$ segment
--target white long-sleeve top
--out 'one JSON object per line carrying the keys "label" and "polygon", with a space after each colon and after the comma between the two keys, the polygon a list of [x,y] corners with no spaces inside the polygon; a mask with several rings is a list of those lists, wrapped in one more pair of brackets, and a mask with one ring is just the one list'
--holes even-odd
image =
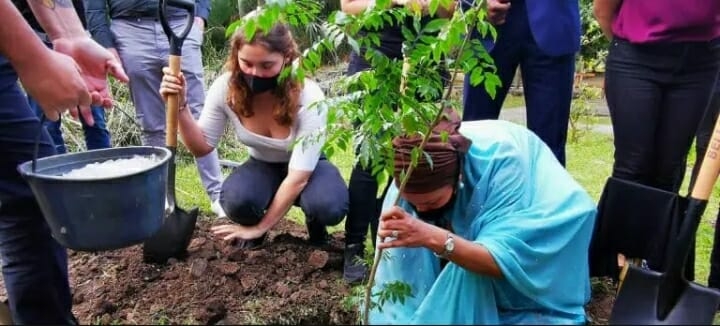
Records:
{"label": "white long-sleeve top", "polygon": [[[327,117],[327,112],[310,106],[315,102],[325,98],[323,91],[315,81],[305,78],[304,85],[300,95],[300,107],[287,139],[277,139],[257,134],[247,130],[237,116],[226,103],[230,73],[226,71],[214,81],[208,90],[203,110],[198,122],[208,144],[214,148],[217,146],[228,122],[232,124],[239,141],[248,147],[249,155],[258,160],[277,163],[288,162],[288,168],[294,170],[313,171],[319,159],[325,139],[325,132]],[[298,144],[294,143],[299,139]]]}

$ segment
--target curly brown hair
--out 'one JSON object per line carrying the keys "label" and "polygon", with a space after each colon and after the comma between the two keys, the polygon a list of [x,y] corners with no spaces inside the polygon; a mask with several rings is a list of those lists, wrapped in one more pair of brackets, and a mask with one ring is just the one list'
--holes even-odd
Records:
{"label": "curly brown hair", "polygon": [[[244,28],[238,28],[230,39],[231,51],[225,64],[225,69],[231,73],[228,85],[229,89],[226,101],[230,108],[240,117],[251,117],[255,114],[252,105],[252,94],[241,70],[238,60],[238,53],[244,44],[263,45],[270,52],[276,52],[284,55],[286,64],[291,63],[300,55],[297,45],[289,28],[286,24],[278,22],[266,33],[258,29],[253,37],[249,42],[245,37]],[[273,116],[276,122],[283,126],[291,126],[294,122],[299,104],[299,98],[302,83],[289,77],[282,80],[272,92],[279,99],[279,103],[273,109]]]}

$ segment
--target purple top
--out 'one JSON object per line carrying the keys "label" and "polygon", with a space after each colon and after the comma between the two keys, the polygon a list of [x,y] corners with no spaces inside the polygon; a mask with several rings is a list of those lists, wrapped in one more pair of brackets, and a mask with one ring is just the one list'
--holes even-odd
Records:
{"label": "purple top", "polygon": [[645,43],[663,41],[679,42],[686,41],[708,41],[720,37],[720,0],[622,0],[617,15],[613,21],[612,30],[616,36],[634,43]]}

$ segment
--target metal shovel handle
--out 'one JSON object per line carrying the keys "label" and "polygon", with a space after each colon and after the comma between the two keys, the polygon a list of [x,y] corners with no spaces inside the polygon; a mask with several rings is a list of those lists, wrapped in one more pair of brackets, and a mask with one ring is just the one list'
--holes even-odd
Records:
{"label": "metal shovel handle", "polygon": [[[170,55],[181,56],[182,44],[192,28],[194,20],[195,4],[193,0],[160,0],[158,4],[159,8],[159,18],[163,29],[168,38],[170,45]],[[167,14],[167,6],[185,9],[188,13],[187,21],[184,29],[179,36],[177,35],[168,23]]]}

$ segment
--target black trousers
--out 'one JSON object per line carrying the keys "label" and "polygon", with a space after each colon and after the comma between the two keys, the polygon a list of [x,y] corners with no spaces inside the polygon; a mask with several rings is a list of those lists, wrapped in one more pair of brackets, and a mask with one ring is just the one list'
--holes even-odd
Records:
{"label": "black trousers", "polygon": [[[374,244],[377,232],[379,217],[384,195],[379,197],[377,196],[379,185],[371,170],[372,162],[368,162],[368,167],[365,169],[359,161],[353,168],[348,185],[349,197],[349,203],[347,217],[345,224],[346,244],[363,244],[369,227],[371,231],[371,238]],[[348,68],[347,75],[351,75],[371,68],[369,64],[359,55],[353,52],[351,56]],[[389,182],[385,189],[389,186]]]}
{"label": "black trousers", "polygon": [[677,180],[681,179],[686,165],[685,160],[701,119],[706,111],[714,86],[714,82],[720,63],[720,49],[715,48],[715,42],[670,43],[646,45],[636,45],[620,39],[611,41],[606,67],[605,90],[614,132],[615,158],[612,174],[616,177],[673,192],[677,192],[679,187]]}

